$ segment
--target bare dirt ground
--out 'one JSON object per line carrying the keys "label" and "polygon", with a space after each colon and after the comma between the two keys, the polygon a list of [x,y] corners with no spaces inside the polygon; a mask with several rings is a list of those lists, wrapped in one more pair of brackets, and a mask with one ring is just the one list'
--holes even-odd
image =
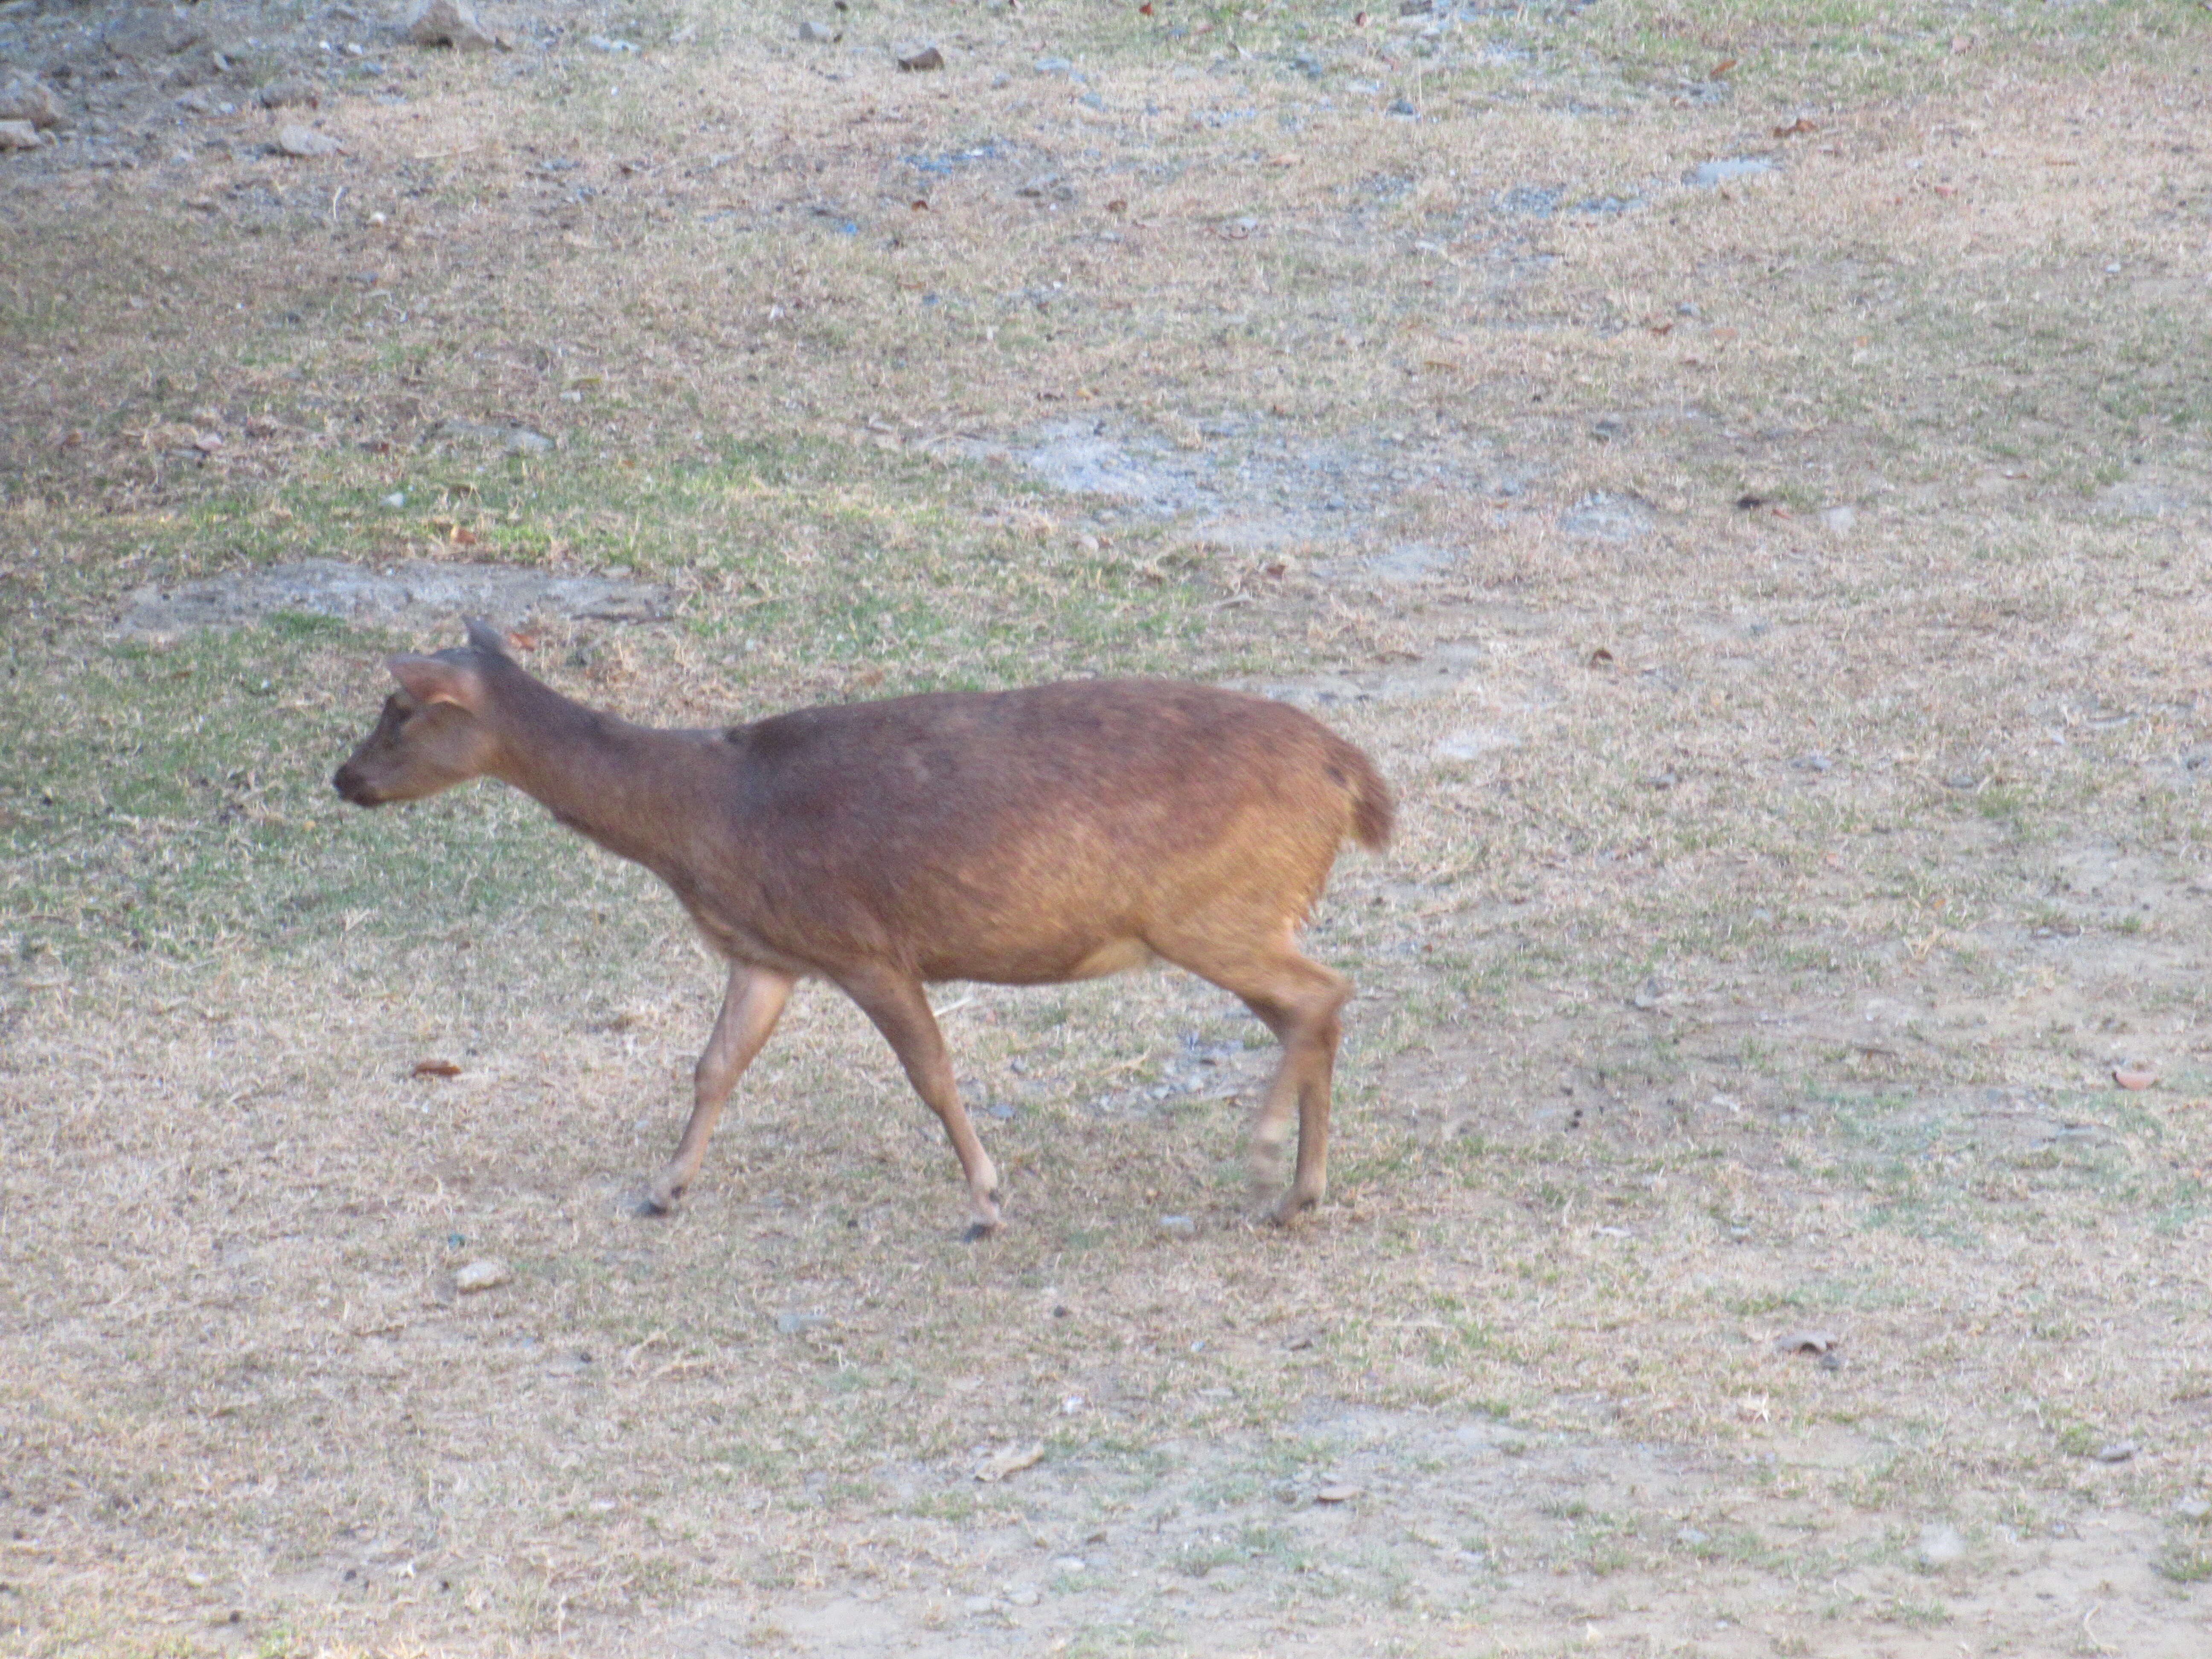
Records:
{"label": "bare dirt ground", "polygon": [[[1554,8],[889,3],[487,9],[501,50],[418,48],[382,4],[72,5],[0,3],[0,80],[38,137],[0,160],[0,1653],[2203,1655],[2212,1620],[2212,845],[2201,794],[2212,758],[2212,13],[2176,5],[1592,3]],[[1328,1206],[1295,1233],[1254,1223],[1237,1154],[1265,1035],[1211,988],[1158,974],[1045,992],[945,986],[938,1000],[1013,1225],[971,1247],[952,1158],[862,1018],[817,987],[750,1073],[679,1217],[642,1221],[629,1201],[672,1140],[718,984],[665,895],[489,786],[374,817],[343,808],[325,781],[381,697],[384,651],[450,641],[476,607],[521,630],[533,668],[579,696],[671,725],[906,689],[1149,671],[1260,688],[1310,706],[1374,752],[1402,797],[1398,843],[1343,864],[1310,937],[1352,976]]]}

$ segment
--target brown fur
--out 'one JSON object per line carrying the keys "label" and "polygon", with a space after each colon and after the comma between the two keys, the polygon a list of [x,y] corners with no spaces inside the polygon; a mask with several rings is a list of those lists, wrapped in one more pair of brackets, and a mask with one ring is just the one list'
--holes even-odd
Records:
{"label": "brown fur", "polygon": [[1345,840],[1382,847],[1393,823],[1390,793],[1364,755],[1297,710],[1261,698],[1166,680],[1076,682],[997,693],[946,693],[803,710],[721,731],[669,731],[637,726],[565,699],[514,664],[497,631],[471,622],[469,647],[390,662],[403,688],[333,781],[341,794],[363,806],[419,798],[475,775],[494,775],[534,795],[564,823],[659,875],[732,967],[724,1008],[698,1069],[692,1119],[647,1201],[666,1210],[696,1175],[714,1119],[800,977],[823,976],[847,990],[882,1030],[959,1154],[982,1231],[997,1227],[996,1175],[962,1108],[922,985],[950,978],[1019,984],[1068,981],[1164,957],[1237,994],[1277,1033],[1285,1052],[1253,1128],[1256,1164],[1271,1164],[1297,1106],[1300,1147],[1285,1217],[1318,1203],[1324,1189],[1329,1081],[1346,981],[1299,954],[1293,939]]}

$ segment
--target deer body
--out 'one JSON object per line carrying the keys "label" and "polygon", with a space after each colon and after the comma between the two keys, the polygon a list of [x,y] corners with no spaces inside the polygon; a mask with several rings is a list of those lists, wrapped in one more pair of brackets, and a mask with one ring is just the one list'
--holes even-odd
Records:
{"label": "deer body", "polygon": [[638,726],[569,702],[518,666],[495,629],[471,623],[469,648],[391,661],[403,690],[333,781],[361,805],[417,798],[474,775],[494,775],[538,798],[562,822],[659,876],[731,968],[726,998],[696,1077],[694,1110],[675,1154],[647,1191],[651,1207],[671,1208],[696,1173],[714,1118],[800,977],[825,977],[850,994],[889,1039],[918,1092],[942,1120],[969,1182],[978,1231],[998,1227],[997,1176],[963,1109],[923,985],[948,978],[1014,984],[1066,982],[1165,957],[1238,994],[1277,1033],[1285,1052],[1252,1132],[1255,1172],[1272,1166],[1296,1107],[1300,1145],[1285,1217],[1317,1204],[1324,1189],[1329,1084],[1346,981],[1298,953],[1293,937],[1346,838],[1380,847],[1391,824],[1389,793],[1360,751],[1285,704],[1163,680],[1079,682],[997,693],[941,693],[796,712],[721,731],[665,731]]}

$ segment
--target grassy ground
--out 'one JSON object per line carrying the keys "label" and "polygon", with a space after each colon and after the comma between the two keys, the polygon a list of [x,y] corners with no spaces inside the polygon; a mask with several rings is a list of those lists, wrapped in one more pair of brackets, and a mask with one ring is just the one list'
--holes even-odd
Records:
{"label": "grassy ground", "polygon": [[[399,46],[374,21],[208,1],[194,13],[236,48],[235,114],[180,112],[168,63],[65,81],[83,138],[0,163],[0,1650],[28,1654],[624,1652],[2195,1653],[2212,1575],[2212,1091],[2205,774],[2212,16],[2176,5],[1598,5],[1398,19],[1386,8],[869,5],[816,14],[835,44],[751,7],[515,13],[514,52],[459,57]],[[1227,681],[1304,702],[1376,755],[1402,797],[1397,846],[1344,864],[1311,938],[1352,977],[1329,1207],[1294,1235],[1250,1224],[1237,1143],[1270,1050],[1227,997],[1163,974],[1044,992],[943,987],[947,1036],[1011,1194],[1006,1237],[969,1247],[954,1161],[858,1012],[816,987],[750,1075],[679,1218],[642,1223],[624,1203],[671,1145],[719,983],[664,893],[489,786],[374,817],[341,807],[325,781],[383,695],[382,653],[459,638],[451,618],[275,616],[185,635],[118,629],[132,594],[314,556],[632,572],[674,592],[665,625],[529,619],[532,666],[578,696],[670,725],[902,690],[1136,670]],[[334,64],[311,111],[342,156],[269,157],[254,78]],[[0,17],[0,48],[29,68],[94,47],[32,12]],[[902,74],[891,49],[927,39],[947,66]],[[513,1278],[467,1293],[453,1274],[491,1257]]]}

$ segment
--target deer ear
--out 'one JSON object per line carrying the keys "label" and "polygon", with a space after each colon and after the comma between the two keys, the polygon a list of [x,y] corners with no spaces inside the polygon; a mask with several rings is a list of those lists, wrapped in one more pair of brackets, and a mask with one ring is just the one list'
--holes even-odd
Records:
{"label": "deer ear", "polygon": [[465,623],[466,635],[470,647],[483,653],[511,659],[512,654],[508,642],[501,632],[482,618],[470,618]]}
{"label": "deer ear", "polygon": [[482,680],[475,669],[434,657],[398,655],[388,659],[387,667],[402,686],[422,704],[452,703],[474,714],[478,710],[482,699]]}

